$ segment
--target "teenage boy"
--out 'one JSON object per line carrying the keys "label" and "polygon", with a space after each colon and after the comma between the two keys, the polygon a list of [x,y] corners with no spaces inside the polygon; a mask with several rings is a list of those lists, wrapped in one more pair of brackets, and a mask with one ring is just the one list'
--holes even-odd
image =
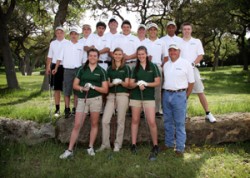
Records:
{"label": "teenage boy", "polygon": [[148,38],[146,38],[146,32],[147,34],[146,26],[144,24],[140,24],[138,27],[137,32],[137,36],[140,42],[140,46],[146,46],[147,42],[148,42]]}
{"label": "teenage boy", "polygon": [[[92,29],[91,31],[91,26],[88,24],[84,24],[82,27],[82,32],[83,36],[79,41],[80,44],[81,42],[83,46],[84,46],[87,40],[91,35]],[[87,59],[87,53],[85,50],[83,53],[83,63],[85,63]]]}
{"label": "teenage boy", "polygon": [[50,85],[54,90],[54,97],[56,110],[55,111],[55,116],[58,117],[60,116],[60,100],[61,92],[63,89],[63,76],[64,70],[62,65],[61,64],[58,68],[58,72],[54,75],[51,75],[51,71],[55,68],[57,60],[57,57],[62,46],[65,42],[67,42],[69,41],[64,38],[65,35],[63,27],[60,26],[55,29],[56,40],[52,41],[50,44],[49,50],[47,58],[46,67],[46,74],[50,76]]}

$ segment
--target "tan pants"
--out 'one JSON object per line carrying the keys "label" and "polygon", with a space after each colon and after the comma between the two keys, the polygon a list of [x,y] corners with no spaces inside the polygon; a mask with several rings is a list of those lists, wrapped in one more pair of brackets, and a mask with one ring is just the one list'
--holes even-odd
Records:
{"label": "tan pants", "polygon": [[162,94],[162,67],[159,65],[157,65],[159,70],[160,74],[161,81],[159,86],[157,87],[155,87],[155,101],[156,105],[155,112],[162,112],[162,108],[160,107],[162,107],[161,102],[162,104],[161,92]]}
{"label": "tan pants", "polygon": [[115,147],[121,148],[122,146],[124,133],[125,125],[126,112],[128,108],[129,98],[129,94],[127,93],[117,93],[115,99],[115,95],[113,93],[109,93],[108,97],[107,95],[107,100],[102,120],[102,146],[109,148],[110,146],[110,123],[112,116],[114,113],[115,108],[116,106],[117,114],[117,129],[115,143]]}

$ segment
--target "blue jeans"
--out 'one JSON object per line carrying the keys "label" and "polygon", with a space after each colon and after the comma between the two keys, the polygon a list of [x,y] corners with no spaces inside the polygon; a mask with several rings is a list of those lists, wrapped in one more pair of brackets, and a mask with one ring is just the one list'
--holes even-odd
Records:
{"label": "blue jeans", "polygon": [[184,152],[186,139],[185,121],[186,113],[186,103],[187,105],[186,96],[186,91],[178,92],[169,92],[165,90],[163,94],[163,114],[164,118],[165,138],[165,145],[168,147],[174,147],[174,140],[176,136],[176,151],[183,152]]}

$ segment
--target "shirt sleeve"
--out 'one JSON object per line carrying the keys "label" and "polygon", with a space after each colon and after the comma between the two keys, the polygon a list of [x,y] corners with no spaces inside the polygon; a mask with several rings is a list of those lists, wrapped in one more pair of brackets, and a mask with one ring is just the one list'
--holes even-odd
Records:
{"label": "shirt sleeve", "polygon": [[66,46],[62,46],[58,52],[56,59],[62,61],[63,60],[64,52],[64,47]]}
{"label": "shirt sleeve", "polygon": [[130,78],[131,74],[131,71],[129,66],[125,65],[126,69],[125,67],[125,78]]}
{"label": "shirt sleeve", "polygon": [[130,78],[132,79],[136,79],[135,72],[135,67],[133,67],[131,73]]}
{"label": "shirt sleeve", "polygon": [[76,78],[80,79],[83,72],[83,67],[81,67],[77,70],[76,74]]}
{"label": "shirt sleeve", "polygon": [[102,73],[101,78],[101,82],[108,81],[108,79],[107,72],[103,69],[101,68]]}
{"label": "shirt sleeve", "polygon": [[162,51],[163,57],[168,57],[168,50],[166,46],[166,44],[163,40],[162,42]]}
{"label": "shirt sleeve", "polygon": [[53,54],[52,45],[52,41],[50,44],[48,55],[47,57],[49,58],[53,58]]}
{"label": "shirt sleeve", "polygon": [[187,68],[187,75],[188,83],[194,83],[195,82],[194,75],[194,70],[191,64],[192,63],[186,62]]}
{"label": "shirt sleeve", "polygon": [[160,74],[160,72],[157,65],[153,64],[153,72],[154,78],[162,76]]}
{"label": "shirt sleeve", "polygon": [[200,40],[198,38],[197,40],[197,44],[198,42],[197,47],[197,55],[204,55],[205,54],[204,51],[203,46]]}

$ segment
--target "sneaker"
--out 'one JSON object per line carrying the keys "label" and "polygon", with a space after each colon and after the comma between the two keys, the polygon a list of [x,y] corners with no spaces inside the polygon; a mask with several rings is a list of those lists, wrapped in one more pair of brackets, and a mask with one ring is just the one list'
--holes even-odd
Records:
{"label": "sneaker", "polygon": [[160,118],[164,115],[162,113],[158,112],[156,112],[155,116],[156,114],[156,118]]}
{"label": "sneaker", "polygon": [[183,157],[184,156],[184,152],[176,151],[175,150],[175,155],[178,157]]}
{"label": "sneaker", "polygon": [[95,153],[93,148],[91,147],[88,148],[90,149],[87,149],[88,154],[91,156],[95,156]]}
{"label": "sneaker", "polygon": [[155,153],[153,154],[158,155],[159,151],[159,149],[158,145],[154,145],[154,146],[151,151],[151,153]]}
{"label": "sneaker", "polygon": [[207,114],[205,118],[207,119],[212,123],[216,122],[216,120],[214,116],[210,113],[208,114]]}
{"label": "sneaker", "polygon": [[73,109],[72,107],[72,111],[71,114],[74,115],[75,115],[76,111],[76,110],[75,106]]}
{"label": "sneaker", "polygon": [[137,154],[137,149],[135,144],[133,144],[130,149],[132,153],[133,154]]}
{"label": "sneaker", "polygon": [[62,159],[66,159],[73,156],[73,151],[65,150],[66,151],[62,154],[61,154],[59,158]]}
{"label": "sneaker", "polygon": [[121,149],[117,146],[115,146],[113,150],[115,152],[119,152],[120,150]]}
{"label": "sneaker", "polygon": [[60,110],[56,110],[54,116],[56,117],[60,117]]}
{"label": "sneaker", "polygon": [[65,108],[65,118],[69,118],[71,114],[70,109],[71,108]]}
{"label": "sneaker", "polygon": [[106,149],[110,149],[110,147],[107,147],[103,145],[102,144],[100,148],[95,151],[97,152],[101,152],[105,150]]}

